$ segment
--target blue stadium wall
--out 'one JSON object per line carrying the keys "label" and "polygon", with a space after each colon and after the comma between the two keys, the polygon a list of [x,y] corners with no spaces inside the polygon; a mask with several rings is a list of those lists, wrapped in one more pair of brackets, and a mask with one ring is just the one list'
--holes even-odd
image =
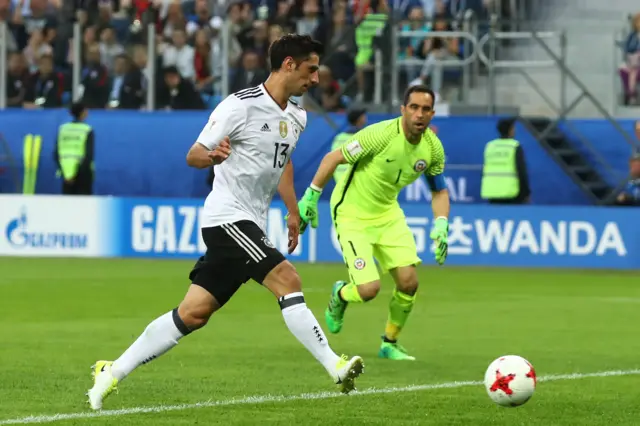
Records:
{"label": "blue stadium wall", "polygon": [[[185,163],[185,154],[195,140],[207,118],[209,112],[143,112],[91,111],[88,121],[96,131],[96,194],[126,197],[148,197],[201,198],[207,195],[206,171],[189,169]],[[58,126],[69,119],[67,112],[62,110],[38,111],[6,110],[0,113],[0,131],[17,161],[22,176],[23,138],[28,133],[41,135],[43,140],[36,192],[42,194],[59,194],[61,183],[57,178],[53,158],[53,149]],[[587,198],[523,127],[519,125],[516,136],[525,149],[531,182],[533,203],[547,205],[588,204]],[[449,164],[481,164],[484,144],[496,136],[496,117],[437,117],[434,121],[445,147]],[[333,130],[321,116],[310,113],[307,127],[292,158],[296,167],[296,187],[298,194],[304,191],[322,157],[326,153],[335,134],[346,126],[344,115],[331,114],[339,129]],[[602,140],[601,154],[624,173],[629,152],[628,145],[617,135],[612,134],[609,123],[595,120],[576,120],[571,123],[585,134],[599,136],[591,140]],[[452,198],[459,203],[480,202],[480,172],[476,170],[447,170]],[[408,203],[423,203],[430,198],[426,186],[422,180],[405,190],[399,199]],[[6,173],[0,176],[0,192],[12,192]],[[369,122],[392,118],[386,115],[370,115]],[[633,123],[629,121],[621,124],[630,131]],[[323,195],[328,198],[329,190]]]}

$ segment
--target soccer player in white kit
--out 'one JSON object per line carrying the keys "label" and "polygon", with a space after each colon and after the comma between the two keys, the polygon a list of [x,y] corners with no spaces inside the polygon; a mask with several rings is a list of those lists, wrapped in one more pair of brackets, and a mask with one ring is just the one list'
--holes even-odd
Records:
{"label": "soccer player in white kit", "polygon": [[293,252],[298,243],[300,217],[293,182],[293,167],[290,157],[306,124],[306,111],[289,99],[293,96],[300,96],[318,82],[319,57],[324,47],[309,36],[289,34],[274,42],[269,51],[272,71],[265,84],[230,95],[216,107],[195,143],[187,154],[188,166],[199,168],[215,167],[215,177],[211,192],[205,201],[202,236],[207,248],[206,254],[197,261],[189,276],[192,283],[180,305],[151,322],[137,340],[115,361],[99,361],[93,366],[94,386],[87,392],[91,409],[102,409],[103,400],[116,389],[118,384],[136,368],[155,359],[175,346],[181,338],[204,326],[212,315],[228,301],[242,284],[252,279],[269,289],[277,299],[285,322],[290,331],[323,366],[344,394],[355,388],[354,381],[365,369],[361,357],[338,356],[331,348],[317,320],[307,306],[301,288],[301,280],[294,267],[273,245],[265,235],[267,213],[274,193],[278,191],[288,210],[289,252]]}

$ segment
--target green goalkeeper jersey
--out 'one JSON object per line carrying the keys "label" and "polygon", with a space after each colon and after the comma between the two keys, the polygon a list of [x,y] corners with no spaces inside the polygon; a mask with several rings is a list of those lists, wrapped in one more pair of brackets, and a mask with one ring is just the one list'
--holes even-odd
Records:
{"label": "green goalkeeper jersey", "polygon": [[402,117],[380,122],[369,126],[356,133],[340,148],[349,165],[344,177],[338,182],[331,196],[332,215],[334,220],[373,220],[403,214],[397,200],[400,191],[424,173],[428,176],[438,176],[444,172],[445,155],[442,143],[432,130],[427,129],[418,144],[413,144],[407,141],[401,123]]}

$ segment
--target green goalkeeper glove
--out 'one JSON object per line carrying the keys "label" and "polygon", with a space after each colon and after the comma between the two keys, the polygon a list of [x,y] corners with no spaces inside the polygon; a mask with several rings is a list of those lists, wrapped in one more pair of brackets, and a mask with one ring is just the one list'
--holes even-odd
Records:
{"label": "green goalkeeper glove", "polygon": [[430,238],[435,241],[435,259],[437,263],[441,265],[444,264],[448,254],[448,234],[449,228],[448,219],[445,217],[440,217],[435,220],[434,227],[430,234]]}
{"label": "green goalkeeper glove", "polygon": [[300,231],[302,235],[310,223],[313,228],[317,228],[318,224],[318,218],[317,207],[321,192],[309,187],[305,192],[298,204],[301,218]]}

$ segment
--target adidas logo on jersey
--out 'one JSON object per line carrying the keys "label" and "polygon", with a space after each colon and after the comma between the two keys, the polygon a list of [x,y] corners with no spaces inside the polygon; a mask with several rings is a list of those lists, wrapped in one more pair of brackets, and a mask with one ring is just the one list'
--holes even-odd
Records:
{"label": "adidas logo on jersey", "polygon": [[268,123],[267,125],[266,123],[262,126],[261,131],[266,132],[270,132],[270,127],[269,129]]}

